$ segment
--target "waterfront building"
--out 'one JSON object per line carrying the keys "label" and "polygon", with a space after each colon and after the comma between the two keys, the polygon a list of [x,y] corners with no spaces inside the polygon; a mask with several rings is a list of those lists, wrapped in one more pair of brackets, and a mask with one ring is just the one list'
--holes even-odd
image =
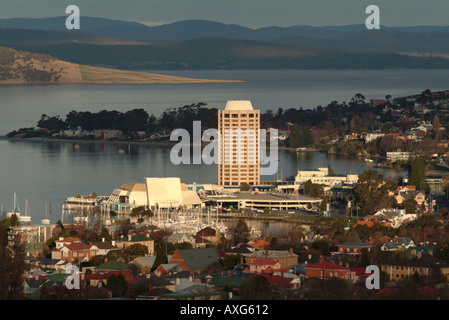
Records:
{"label": "waterfront building", "polygon": [[252,193],[238,192],[233,194],[223,195],[213,195],[204,197],[204,200],[213,205],[215,204],[221,207],[231,207],[237,209],[243,208],[257,210],[262,210],[265,208],[272,210],[297,210],[306,209],[310,206],[317,205],[319,206],[322,200],[318,198],[297,194],[298,195],[283,195],[271,193]]}
{"label": "waterfront building", "polygon": [[399,151],[395,152],[386,152],[386,160],[392,162],[392,163],[396,161],[408,161],[412,159],[414,155],[414,153],[412,152],[404,152]]}
{"label": "waterfront building", "polygon": [[318,170],[299,170],[295,178],[295,185],[298,188],[302,188],[309,179],[312,183],[334,187],[341,187],[345,185],[352,185],[358,183],[358,175],[356,174],[338,175],[340,174],[329,174],[329,170],[326,166],[325,168],[318,168]]}
{"label": "waterfront building", "polygon": [[247,183],[253,186],[260,183],[259,135],[260,123],[260,110],[254,110],[250,101],[228,101],[224,110],[218,110],[218,129],[221,135],[220,151],[218,169],[218,184],[231,187],[239,187],[242,183]]}
{"label": "waterfront building", "polygon": [[128,214],[135,208],[143,206],[152,210],[177,208],[191,209],[197,207],[201,207],[202,203],[196,191],[190,189],[177,177],[169,177],[167,178],[144,178],[144,183],[134,183],[122,184],[119,189],[114,189],[112,193],[104,204],[106,208],[116,212]]}
{"label": "waterfront building", "polygon": [[259,259],[265,259],[264,261],[270,260],[276,262],[274,263],[279,263],[279,268],[287,268],[290,266],[298,264],[298,255],[294,253],[292,247],[288,250],[274,250],[256,251],[245,256],[246,263],[251,264],[255,263]]}

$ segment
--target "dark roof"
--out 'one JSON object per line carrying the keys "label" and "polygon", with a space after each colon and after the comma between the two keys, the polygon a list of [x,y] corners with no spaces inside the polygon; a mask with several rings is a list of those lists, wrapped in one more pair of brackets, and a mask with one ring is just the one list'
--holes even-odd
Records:
{"label": "dark roof", "polygon": [[[132,235],[131,238],[131,242],[138,242],[149,241],[154,240],[143,235]],[[119,239],[118,238],[117,242],[129,242],[128,237],[123,237]]]}
{"label": "dark roof", "polygon": [[341,243],[336,246],[343,246],[360,247],[369,247],[373,245],[371,244],[360,241],[353,241],[351,242]]}
{"label": "dark roof", "polygon": [[399,261],[388,263],[383,264],[385,265],[400,266],[421,267],[431,267],[429,268],[438,267],[444,267],[448,268],[449,264],[429,254],[422,254],[422,258],[415,258],[410,260],[404,261]]}
{"label": "dark roof", "polygon": [[197,236],[205,237],[206,236],[216,236],[216,230],[210,227],[206,227],[197,232],[196,235]]}
{"label": "dark roof", "polygon": [[41,279],[31,279],[25,280],[29,287],[32,288],[39,288],[48,280],[44,278]]}
{"label": "dark roof", "polygon": [[152,297],[156,297],[160,295],[163,295],[172,293],[173,292],[165,288],[161,287],[158,288],[155,288],[151,290],[150,291],[138,296],[139,298]]}
{"label": "dark roof", "polygon": [[166,279],[162,277],[159,277],[153,274],[148,278],[143,278],[136,282],[131,285],[131,287],[136,288],[140,286],[141,285],[156,287],[163,287],[172,285],[172,283]]}
{"label": "dark roof", "polygon": [[251,246],[242,246],[244,245],[230,249],[226,251],[226,254],[246,254],[254,252],[252,251],[247,248]]}
{"label": "dark roof", "polygon": [[100,249],[117,249],[117,247],[112,245],[110,242],[95,242],[92,244],[96,246]]}
{"label": "dark roof", "polygon": [[196,271],[204,270],[207,266],[213,262],[217,261],[221,261],[220,256],[215,248],[201,248],[203,249],[180,250],[178,251],[189,269]]}
{"label": "dark roof", "polygon": [[119,261],[113,260],[99,265],[94,269],[99,270],[124,270],[129,269],[129,264],[125,264]]}
{"label": "dark roof", "polygon": [[189,271],[182,271],[175,274],[168,274],[163,276],[164,279],[171,279],[173,280],[177,278],[189,278],[191,275]]}

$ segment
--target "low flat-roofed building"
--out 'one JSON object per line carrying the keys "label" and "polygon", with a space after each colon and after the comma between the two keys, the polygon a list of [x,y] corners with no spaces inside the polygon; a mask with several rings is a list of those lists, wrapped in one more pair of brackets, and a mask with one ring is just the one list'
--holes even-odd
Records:
{"label": "low flat-roofed building", "polygon": [[309,204],[313,205],[315,204],[319,205],[323,199],[302,195],[293,195],[289,196],[285,195],[279,195],[267,193],[254,193],[236,192],[236,193],[225,195],[217,195],[204,197],[205,200],[220,206],[232,206],[238,209],[242,208],[255,209],[262,209],[266,208],[278,210],[297,210],[306,209]]}
{"label": "low flat-roofed building", "polygon": [[318,168],[318,170],[313,170],[309,171],[299,170],[295,178],[295,185],[300,187],[310,180],[312,183],[326,185],[331,187],[338,186],[342,186],[346,184],[352,185],[358,183],[358,175],[356,174],[341,175],[333,174],[329,174],[329,170],[326,166],[325,168]]}

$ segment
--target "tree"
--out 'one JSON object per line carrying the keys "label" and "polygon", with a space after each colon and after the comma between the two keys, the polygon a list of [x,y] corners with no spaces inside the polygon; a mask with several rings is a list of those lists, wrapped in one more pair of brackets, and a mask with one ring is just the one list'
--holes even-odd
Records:
{"label": "tree", "polygon": [[329,244],[326,240],[314,240],[316,241],[312,242],[311,247],[312,249],[319,250],[322,255],[326,256],[330,253],[330,249]]}
{"label": "tree", "polygon": [[125,253],[130,255],[131,257],[144,256],[148,255],[148,247],[144,245],[137,243],[130,246],[125,249]]}
{"label": "tree", "polygon": [[244,279],[240,288],[240,300],[266,300],[270,299],[272,289],[270,283],[266,277],[259,275],[257,275],[252,278],[248,279]]}
{"label": "tree", "polygon": [[106,255],[106,259],[107,257],[108,261],[121,261],[125,259],[126,258],[125,253],[121,250],[110,250]]}
{"label": "tree", "polygon": [[20,224],[18,218],[18,217],[15,213],[11,215],[10,220],[10,226],[19,226]]}
{"label": "tree", "polygon": [[327,197],[324,197],[321,202],[320,205],[320,209],[321,211],[325,211],[327,208],[327,204],[328,202]]}
{"label": "tree", "polygon": [[242,183],[240,187],[240,191],[250,191],[251,189],[251,185],[250,185],[247,183]]}
{"label": "tree", "polygon": [[159,265],[164,264],[168,262],[165,246],[161,245],[157,250],[156,252],[156,256],[155,261],[152,267],[152,271],[156,270]]}
{"label": "tree", "polygon": [[417,201],[413,198],[411,197],[407,199],[403,202],[403,209],[405,209],[407,214],[412,214],[416,213],[418,205]]}
{"label": "tree", "polygon": [[289,146],[293,148],[302,147],[306,147],[314,143],[313,133],[310,127],[300,127],[299,125],[295,124],[292,128],[290,132],[289,142]]}
{"label": "tree", "polygon": [[411,162],[411,170],[409,179],[409,183],[410,185],[414,185],[419,190],[423,190],[427,192],[430,188],[425,180],[425,169],[424,160],[422,156],[420,155],[416,155]]}
{"label": "tree", "polygon": [[236,265],[240,263],[241,259],[243,256],[239,254],[235,255],[236,254],[228,254],[230,255],[226,255],[223,259],[223,265],[224,269],[233,269]]}
{"label": "tree", "polygon": [[359,177],[358,184],[354,190],[357,200],[360,205],[361,211],[362,216],[373,213],[379,208],[379,204],[382,199],[388,196],[387,192],[388,186],[383,183],[383,175],[372,169],[364,171]]}
{"label": "tree", "polygon": [[360,267],[365,268],[369,265],[371,264],[370,258],[369,257],[367,248],[362,248],[361,253]]}
{"label": "tree", "polygon": [[232,236],[234,241],[234,244],[243,243],[247,243],[249,240],[250,231],[248,226],[244,220],[243,219],[239,219],[235,224],[231,231]]}
{"label": "tree", "polygon": [[107,288],[111,289],[112,291],[112,295],[115,297],[124,297],[126,294],[128,290],[128,283],[125,278],[123,274],[119,273],[121,274],[115,275],[117,274],[112,274],[107,280]]}
{"label": "tree", "polygon": [[313,184],[311,180],[310,179],[306,181],[304,185],[304,194],[307,195],[308,195],[310,191]]}
{"label": "tree", "polygon": [[438,142],[439,140],[440,134],[440,130],[441,126],[439,118],[437,114],[435,114],[433,121],[433,129],[435,134],[435,138]]}
{"label": "tree", "polygon": [[104,226],[103,225],[99,236],[100,239],[105,239],[105,241],[112,241],[112,237],[109,233],[108,229]]}

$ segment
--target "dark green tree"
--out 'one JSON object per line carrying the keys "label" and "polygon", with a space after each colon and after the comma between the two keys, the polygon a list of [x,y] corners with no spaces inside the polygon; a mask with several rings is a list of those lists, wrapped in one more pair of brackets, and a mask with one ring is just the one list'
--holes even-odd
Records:
{"label": "dark green tree", "polygon": [[270,299],[272,290],[271,285],[267,278],[261,275],[257,275],[252,278],[248,279],[244,279],[240,288],[240,300],[266,300]]}
{"label": "dark green tree", "polygon": [[128,291],[128,283],[125,278],[123,274],[112,274],[107,280],[107,288],[111,289],[113,297],[125,297]]}
{"label": "dark green tree", "polygon": [[369,265],[371,264],[370,258],[369,257],[368,250],[365,248],[364,247],[361,251],[360,266],[360,267],[365,268]]}
{"label": "dark green tree", "polygon": [[422,190],[428,192],[430,189],[426,181],[425,180],[425,166],[423,157],[421,155],[417,155],[412,159],[411,163],[411,167],[409,180],[409,184],[412,185],[416,186],[417,190]]}

